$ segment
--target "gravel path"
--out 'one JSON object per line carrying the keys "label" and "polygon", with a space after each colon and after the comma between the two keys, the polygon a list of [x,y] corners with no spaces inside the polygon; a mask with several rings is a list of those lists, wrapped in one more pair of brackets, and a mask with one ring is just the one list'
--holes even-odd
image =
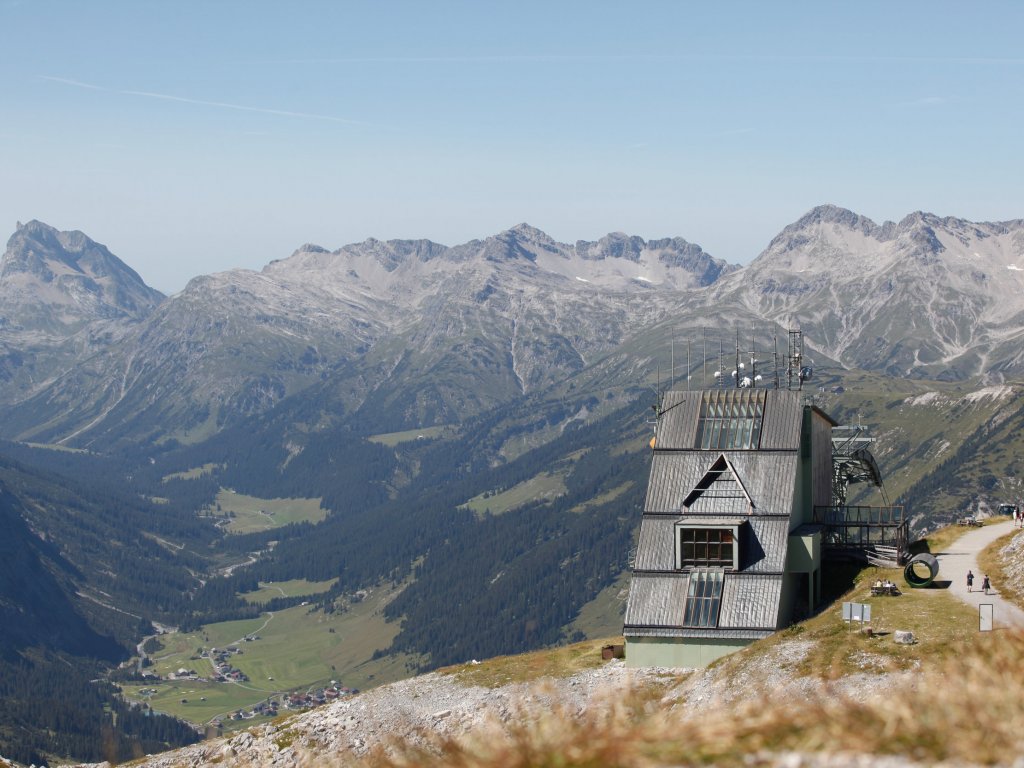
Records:
{"label": "gravel path", "polygon": [[[992,604],[995,627],[1024,627],[1024,611],[1000,595],[997,584],[986,595],[980,590],[984,574],[978,564],[977,558],[980,552],[996,540],[1013,531],[1013,520],[1003,522],[972,530],[953,543],[948,551],[937,553],[940,568],[939,580],[951,580],[950,593],[969,605]],[[975,576],[973,592],[968,593],[966,583],[967,570],[972,570]]]}

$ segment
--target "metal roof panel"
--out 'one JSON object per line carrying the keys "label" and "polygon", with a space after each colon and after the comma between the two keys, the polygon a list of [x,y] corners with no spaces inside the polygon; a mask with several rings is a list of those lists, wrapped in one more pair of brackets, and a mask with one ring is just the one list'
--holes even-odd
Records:
{"label": "metal roof panel", "polygon": [[701,391],[683,391],[673,390],[665,393],[662,399],[656,437],[656,448],[672,450],[691,449],[695,447],[697,425],[700,409]]}
{"label": "metal roof panel", "polygon": [[689,580],[689,574],[678,573],[674,574],[633,574],[624,622],[627,625],[670,627],[681,625],[683,621],[686,596]]}
{"label": "metal roof panel", "polygon": [[775,630],[779,622],[779,609],[783,580],[782,575],[761,575],[729,574],[725,580],[723,588],[722,606],[719,621],[719,629],[733,628]]}
{"label": "metal roof panel", "polygon": [[798,391],[782,390],[769,390],[766,404],[760,442],[760,450],[795,450],[799,448],[803,414],[802,393]]}

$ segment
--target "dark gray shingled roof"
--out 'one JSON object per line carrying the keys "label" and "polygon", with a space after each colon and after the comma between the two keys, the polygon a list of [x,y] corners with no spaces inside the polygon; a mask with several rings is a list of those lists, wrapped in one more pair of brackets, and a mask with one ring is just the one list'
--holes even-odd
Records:
{"label": "dark gray shingled roof", "polygon": [[701,391],[670,391],[665,393],[661,403],[660,415],[657,426],[656,445],[659,450],[694,449],[701,398]]}
{"label": "dark gray shingled roof", "polygon": [[724,580],[722,604],[718,629],[777,629],[783,578],[781,574],[767,575],[753,574],[749,575],[745,574],[727,574]]}
{"label": "dark gray shingled roof", "polygon": [[626,634],[631,637],[697,638],[755,640],[770,636],[775,630],[752,630],[681,628],[667,627],[629,627]]}
{"label": "dark gray shingled roof", "polygon": [[634,566],[635,570],[648,571],[672,571],[675,567],[675,545],[673,537],[674,526],[679,517],[660,516],[658,517],[646,516],[642,519]]}
{"label": "dark gray shingled roof", "polygon": [[799,446],[802,423],[803,404],[801,391],[771,390],[768,394],[768,398],[765,408],[760,444],[760,450],[797,450]]}
{"label": "dark gray shingled roof", "polygon": [[751,527],[758,544],[762,550],[759,554],[749,551],[743,554],[744,571],[758,573],[780,573],[784,571],[789,535],[789,517],[759,516],[754,515],[750,520]]}
{"label": "dark gray shingled roof", "polygon": [[[716,390],[715,395],[730,395],[736,397],[747,397],[755,392],[767,394],[759,448],[763,450],[796,450],[799,445],[802,423],[803,393],[789,390],[747,390]],[[669,391],[663,396],[657,428],[656,447],[662,450],[691,450],[695,447],[700,406],[703,393],[699,391]]]}
{"label": "dark gray shingled roof", "polygon": [[[689,578],[689,574],[674,572],[670,574],[635,573],[632,578],[624,623],[627,630],[633,627],[650,629],[655,628],[675,628],[680,630],[679,636],[691,636],[695,631],[710,636],[719,636],[714,629],[682,628]],[[767,632],[774,631],[777,627],[782,586],[782,576],[778,574],[771,575],[728,573],[724,576],[722,600],[717,630],[754,630]]]}
{"label": "dark gray shingled roof", "polygon": [[[660,516],[645,516],[642,521],[634,567],[637,571],[675,573],[675,552],[674,529],[676,522],[684,519],[689,522],[699,522],[701,518],[696,517]],[[765,573],[779,573],[784,570],[789,531],[789,517],[763,516],[754,515],[746,518],[761,552],[746,551],[743,555],[744,572]]]}
{"label": "dark gray shingled roof", "polygon": [[635,624],[652,627],[670,627],[682,624],[687,591],[689,583],[689,575],[677,572],[670,574],[634,574],[631,581],[630,591],[625,620],[626,625]]}
{"label": "dark gray shingled roof", "polygon": [[[796,452],[729,451],[725,453],[754,504],[756,512],[790,515],[792,508],[798,458]],[[711,451],[659,452],[654,453],[644,512],[649,513],[681,513],[683,501],[722,453]],[[735,510],[730,507],[715,512],[718,514],[733,514],[737,511],[747,512],[746,505],[737,502]]]}

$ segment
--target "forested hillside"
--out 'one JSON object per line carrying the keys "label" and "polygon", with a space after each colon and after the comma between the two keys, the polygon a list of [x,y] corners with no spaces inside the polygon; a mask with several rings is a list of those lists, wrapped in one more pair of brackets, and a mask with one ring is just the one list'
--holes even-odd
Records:
{"label": "forested hillside", "polygon": [[127,658],[137,637],[150,629],[149,619],[158,612],[147,608],[136,614],[130,608],[181,602],[190,582],[187,568],[146,545],[145,529],[177,536],[196,524],[190,520],[177,527],[168,516],[146,516],[147,505],[102,488],[102,484],[82,485],[72,479],[34,471],[9,459],[0,459],[0,608],[0,754],[27,763],[43,764],[50,755],[73,755],[87,760],[121,760],[197,740],[194,728],[169,717],[151,715],[120,700],[113,685],[97,683],[115,663]]}

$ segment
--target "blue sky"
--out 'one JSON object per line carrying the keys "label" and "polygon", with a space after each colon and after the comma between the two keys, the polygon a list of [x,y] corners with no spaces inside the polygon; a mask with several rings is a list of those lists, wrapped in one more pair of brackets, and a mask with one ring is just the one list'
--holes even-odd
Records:
{"label": "blue sky", "polygon": [[62,229],[79,229],[107,245],[161,291],[179,291],[192,276],[234,267],[258,268],[309,241],[331,248],[359,240],[424,237],[449,244],[485,237],[524,221],[569,242],[620,230],[647,238],[680,236],[733,263],[747,263],[785,226],[819,203],[837,203],[882,222],[919,210],[986,221],[1024,217],[1024,47],[1024,4],[1007,2],[709,3],[669,2],[201,2],[0,0],[0,238],[13,232],[15,221],[37,218]]}

